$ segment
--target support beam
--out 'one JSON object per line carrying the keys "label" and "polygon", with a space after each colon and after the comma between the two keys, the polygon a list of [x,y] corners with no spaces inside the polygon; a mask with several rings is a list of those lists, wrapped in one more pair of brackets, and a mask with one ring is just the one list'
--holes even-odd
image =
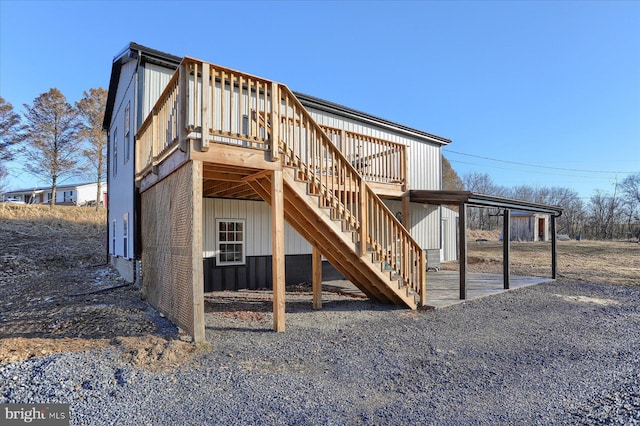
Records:
{"label": "support beam", "polygon": [[510,260],[509,256],[510,252],[510,209],[504,209],[503,220],[503,281],[505,290],[510,288]]}
{"label": "support beam", "polygon": [[191,189],[192,193],[191,197],[192,223],[191,248],[193,291],[193,308],[194,322],[193,341],[197,343],[205,341],[204,290],[203,239],[202,233],[203,229],[202,220],[203,208],[202,183],[203,165],[201,161],[191,161]]}
{"label": "support beam", "polygon": [[422,250],[420,258],[420,264],[419,266],[420,270],[419,275],[420,273],[420,306],[425,306],[427,301],[426,290],[427,267],[426,252]]}
{"label": "support beam", "polygon": [[552,248],[551,259],[552,279],[557,279],[557,246],[556,223],[556,216],[552,215],[550,216],[551,238]]}
{"label": "support beam", "polygon": [[318,310],[322,309],[322,262],[321,253],[319,249],[314,245],[312,249],[312,278],[313,300],[313,309]]}
{"label": "support beam", "polygon": [[272,239],[272,275],[273,297],[274,331],[279,332],[285,332],[285,265],[284,242],[284,193],[283,174],[282,170],[275,170],[272,175],[271,192]]}
{"label": "support beam", "polygon": [[467,267],[467,247],[466,224],[466,204],[463,202],[459,204],[459,235],[460,243],[459,252],[459,262],[460,298],[462,300],[466,299],[466,289]]}

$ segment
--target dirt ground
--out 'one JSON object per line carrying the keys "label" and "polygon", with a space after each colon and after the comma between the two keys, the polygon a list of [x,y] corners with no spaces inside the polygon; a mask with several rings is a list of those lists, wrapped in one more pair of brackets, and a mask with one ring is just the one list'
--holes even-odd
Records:
{"label": "dirt ground", "polygon": [[[150,369],[166,369],[188,362],[197,352],[207,348],[193,346],[166,320],[141,299],[137,289],[121,280],[115,272],[106,265],[106,213],[104,209],[77,207],[57,207],[0,205],[0,365],[18,360],[60,352],[83,351],[92,348],[112,346],[121,350],[123,362]],[[640,286],[640,244],[624,242],[566,241],[558,243],[558,269],[561,280]],[[263,320],[271,308],[271,292],[253,292],[251,304],[239,293],[227,294],[206,303],[208,313],[214,311],[227,320]],[[551,245],[547,243],[511,243],[512,271],[513,275],[550,276]],[[469,243],[469,271],[500,273],[502,269],[502,245],[491,233],[475,237],[488,240]],[[298,294],[308,304],[310,289],[305,285],[287,290]],[[327,289],[327,298],[349,297]],[[457,269],[457,263],[449,263],[443,269]]]}
{"label": "dirt ground", "polygon": [[81,207],[56,207],[5,205],[0,204],[0,365],[17,360],[59,352],[83,351],[92,348],[114,346],[122,350],[123,359],[138,365],[147,365],[162,368],[177,364],[194,352],[195,348],[189,343],[183,341],[168,321],[164,320],[145,302],[140,299],[138,290],[124,282],[106,263],[106,249],[105,210]]}

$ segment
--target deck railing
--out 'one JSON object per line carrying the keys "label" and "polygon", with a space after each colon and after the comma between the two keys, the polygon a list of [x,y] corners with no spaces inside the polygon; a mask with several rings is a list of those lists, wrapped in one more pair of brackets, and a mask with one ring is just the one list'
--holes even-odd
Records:
{"label": "deck railing", "polygon": [[282,159],[285,166],[296,168],[301,178],[310,183],[310,191],[319,195],[322,205],[330,208],[334,219],[343,220],[357,235],[359,255],[363,256],[368,253],[395,277],[424,299],[426,263],[422,249],[366,182],[366,178],[380,182],[406,182],[406,148],[402,145],[349,132],[341,132],[336,143],[336,129],[319,126],[293,93],[285,86],[254,76],[186,57],[136,135],[136,171],[139,178],[178,146],[186,150],[188,140],[193,140],[195,148],[206,152],[211,142],[230,144],[271,152],[271,158],[275,161]]}
{"label": "deck railing", "polygon": [[403,144],[327,126],[319,125],[331,140],[366,180],[374,182],[407,185],[407,146]]}
{"label": "deck railing", "polygon": [[280,105],[277,113],[280,117],[281,127],[279,131],[284,164],[297,168],[304,179],[310,183],[314,193],[320,195],[322,204],[332,209],[333,218],[343,221],[357,231],[360,255],[371,252],[375,260],[383,263],[385,268],[422,298],[420,303],[424,303],[424,288],[426,276],[426,263],[423,250],[377,195],[367,184],[362,175],[325,132],[312,118],[309,113],[291,91],[285,86],[280,86]]}

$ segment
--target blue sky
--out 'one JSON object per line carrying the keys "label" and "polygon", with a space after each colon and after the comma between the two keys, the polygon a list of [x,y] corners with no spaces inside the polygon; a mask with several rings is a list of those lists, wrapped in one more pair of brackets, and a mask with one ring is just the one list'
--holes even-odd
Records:
{"label": "blue sky", "polygon": [[[22,112],[22,105],[56,86],[74,103],[91,87],[108,87],[112,59],[130,40],[171,54],[191,56],[276,80],[300,91],[454,140],[443,152],[461,176],[470,171],[488,172],[498,185],[563,186],[573,188],[587,199],[595,188],[610,192],[630,172],[640,172],[640,2],[507,1],[439,2],[301,2],[75,1],[0,1],[0,95]],[[10,165],[10,188],[48,184],[24,174],[16,163]]]}

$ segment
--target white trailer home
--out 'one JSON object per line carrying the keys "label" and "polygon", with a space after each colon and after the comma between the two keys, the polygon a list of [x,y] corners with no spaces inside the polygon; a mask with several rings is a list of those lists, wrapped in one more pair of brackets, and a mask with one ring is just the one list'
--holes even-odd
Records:
{"label": "white trailer home", "polygon": [[438,250],[442,260],[456,260],[456,213],[436,204],[430,205],[414,193],[441,190],[441,148],[450,140],[291,90],[283,84],[188,57],[182,58],[132,43],[114,58],[104,124],[108,134],[108,178],[110,189],[108,213],[111,262],[130,282],[142,275],[141,286],[149,301],[197,340],[204,339],[203,291],[248,288],[274,288],[274,329],[284,330],[284,284],[312,281],[317,294],[321,277],[345,276],[371,298],[415,308],[425,301],[426,250]]}
{"label": "white trailer home", "polygon": [[[107,191],[107,183],[101,183],[101,195],[97,201],[95,200],[98,195],[97,188],[98,182],[86,183],[63,185],[56,186],[56,204],[61,205],[76,205],[80,206],[93,205],[97,202],[102,205],[106,205]],[[46,204],[50,203],[52,196],[52,187],[41,188],[35,187],[10,191],[3,194],[3,198],[23,202],[27,204]]]}

